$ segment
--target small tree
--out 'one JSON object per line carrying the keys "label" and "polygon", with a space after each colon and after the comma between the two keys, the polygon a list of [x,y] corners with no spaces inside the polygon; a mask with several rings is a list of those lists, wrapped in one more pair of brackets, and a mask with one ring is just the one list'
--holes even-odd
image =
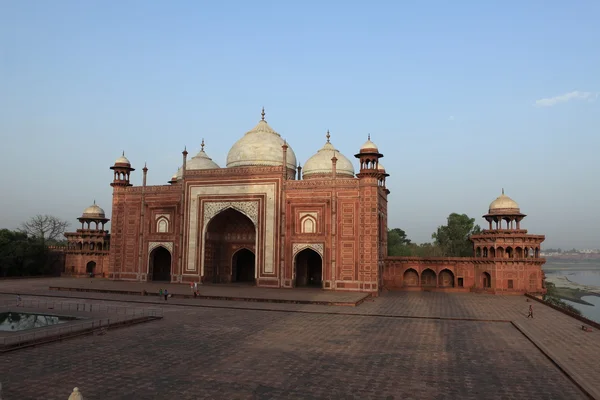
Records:
{"label": "small tree", "polygon": [[29,219],[30,220],[22,224],[20,231],[35,239],[40,241],[43,246],[49,241],[57,241],[62,240],[62,237],[66,229],[69,225],[69,223],[56,217],[48,215],[39,215],[39,214]]}

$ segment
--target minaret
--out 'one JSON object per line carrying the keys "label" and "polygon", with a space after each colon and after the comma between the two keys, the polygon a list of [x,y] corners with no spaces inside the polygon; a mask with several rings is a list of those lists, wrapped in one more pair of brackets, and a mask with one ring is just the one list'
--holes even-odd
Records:
{"label": "minaret", "polygon": [[382,211],[380,205],[380,195],[379,180],[382,172],[378,169],[379,159],[383,157],[376,146],[370,139],[370,134],[366,141],[355,156],[360,161],[360,172],[356,175],[359,180],[361,233],[359,238],[360,248],[363,253],[359,262],[359,276],[362,276],[364,289],[377,292],[381,289],[383,268],[383,261],[381,247],[384,242],[380,236]]}
{"label": "minaret", "polygon": [[123,151],[121,158],[120,156],[115,162],[114,165],[109,168],[114,171],[114,178],[111,186],[115,187],[119,186],[122,187],[133,186],[130,183],[130,173],[136,169],[131,167],[131,163],[129,161],[125,156]]}

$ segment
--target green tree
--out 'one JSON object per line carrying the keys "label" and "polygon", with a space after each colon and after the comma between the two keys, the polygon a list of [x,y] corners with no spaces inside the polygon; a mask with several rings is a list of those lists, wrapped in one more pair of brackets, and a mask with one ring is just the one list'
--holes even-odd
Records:
{"label": "green tree", "polygon": [[38,241],[27,237],[26,233],[13,231],[6,229],[0,229],[0,276],[17,276],[38,275],[44,273],[44,268],[46,264],[46,256],[47,252],[44,246]]}
{"label": "green tree", "polygon": [[433,233],[431,237],[435,240],[434,244],[440,248],[443,256],[454,257],[466,257],[473,256],[473,246],[469,239],[469,235],[480,233],[482,229],[475,222],[475,218],[470,218],[465,214],[451,213],[447,220],[447,225],[438,227],[437,232]]}
{"label": "green tree", "polygon": [[411,256],[412,252],[411,248],[412,244],[405,231],[399,228],[389,229],[387,238],[388,242],[388,256]]}

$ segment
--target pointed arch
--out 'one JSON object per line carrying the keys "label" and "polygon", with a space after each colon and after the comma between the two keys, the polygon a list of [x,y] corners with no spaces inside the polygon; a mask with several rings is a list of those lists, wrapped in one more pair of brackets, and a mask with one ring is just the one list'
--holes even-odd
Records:
{"label": "pointed arch", "polygon": [[169,232],[169,220],[164,216],[160,216],[156,221],[156,232],[159,233],[165,233]]}
{"label": "pointed arch", "polygon": [[311,215],[306,215],[301,218],[300,223],[301,229],[301,233],[317,233],[317,222],[315,218]]}
{"label": "pointed arch", "polygon": [[[200,276],[214,283],[226,283],[236,279],[234,272],[234,255],[239,249],[231,253],[231,246],[235,241],[238,246],[240,241],[235,239],[235,228],[244,225],[244,235],[248,235],[250,231],[249,226],[251,225],[252,234],[250,239],[254,244],[254,249],[247,245],[241,245],[254,255],[253,267],[254,280],[258,279],[259,271],[258,267],[261,254],[259,246],[259,228],[257,222],[257,215],[253,217],[253,206],[241,207],[236,204],[243,204],[247,202],[223,202],[221,203],[212,203],[213,207],[206,210],[204,217],[205,224],[203,227],[200,264]],[[231,255],[230,259],[227,254]],[[222,225],[219,229],[218,225]]]}

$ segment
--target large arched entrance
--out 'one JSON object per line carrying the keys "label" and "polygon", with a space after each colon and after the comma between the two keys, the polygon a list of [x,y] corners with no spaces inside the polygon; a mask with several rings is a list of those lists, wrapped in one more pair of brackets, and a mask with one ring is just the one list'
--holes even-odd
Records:
{"label": "large arched entrance", "polygon": [[86,273],[89,274],[93,274],[95,273],[96,263],[95,261],[89,261],[86,266]]}
{"label": "large arched entrance", "polygon": [[297,253],[295,260],[295,265],[296,277],[295,281],[296,287],[322,287],[322,279],[323,281],[322,272],[322,259],[319,253],[312,249],[307,248]]}
{"label": "large arched entrance", "polygon": [[232,282],[240,282],[255,283],[255,256],[253,252],[248,249],[244,248],[239,250],[233,255],[232,260]]}
{"label": "large arched entrance", "polygon": [[150,261],[149,275],[151,275],[151,281],[171,281],[171,254],[165,247],[160,246],[151,251],[149,259]]}
{"label": "large arched entrance", "polygon": [[[227,208],[211,219],[206,228],[204,250],[204,262],[203,281],[217,283],[228,283],[234,281],[254,282],[257,276],[256,271],[255,249],[256,239],[256,229],[254,224],[246,215],[232,208]],[[234,253],[243,251],[239,249],[248,251],[238,255]],[[241,264],[240,270],[233,267]],[[252,254],[253,262],[249,261]]]}

